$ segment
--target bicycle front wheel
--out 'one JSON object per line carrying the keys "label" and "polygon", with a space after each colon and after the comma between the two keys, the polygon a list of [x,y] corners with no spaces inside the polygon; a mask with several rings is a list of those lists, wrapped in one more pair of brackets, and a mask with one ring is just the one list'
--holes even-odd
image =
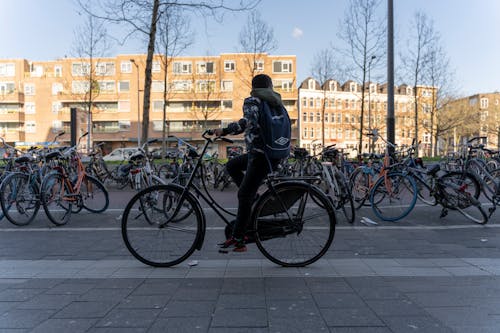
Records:
{"label": "bicycle front wheel", "polygon": [[[123,239],[127,248],[134,257],[145,264],[156,267],[168,267],[179,264],[190,256],[196,248],[200,249],[204,234],[204,216],[196,198],[190,193],[186,193],[185,199],[179,200],[184,189],[176,185],[171,184],[167,185],[157,185],[144,189],[136,194],[127,205],[123,214],[121,227]],[[187,215],[181,220],[177,218],[179,214],[183,214],[185,209],[189,209],[191,214]],[[177,204],[166,207],[164,202],[172,202],[173,199]],[[177,207],[179,211],[175,214]]]}
{"label": "bicycle front wheel", "polygon": [[50,221],[56,225],[61,226],[67,223],[71,216],[73,205],[73,203],[77,203],[74,195],[71,195],[71,191],[68,184],[63,176],[57,173],[46,175],[42,183],[41,190],[41,201],[45,212]]}
{"label": "bicycle front wheel", "polygon": [[109,195],[106,189],[102,183],[97,179],[89,175],[85,175],[80,188],[80,192],[82,197],[83,204],[83,208],[91,212],[95,213],[99,213],[103,212],[108,208],[109,204]]}
{"label": "bicycle front wheel", "polygon": [[410,213],[416,204],[417,196],[417,191],[415,181],[410,177],[398,172],[394,172],[381,177],[378,179],[373,188],[370,195],[370,201],[372,209],[376,216],[382,220],[394,222],[402,219]]}
{"label": "bicycle front wheel", "polygon": [[34,180],[30,179],[30,176],[22,173],[12,173],[5,178],[1,184],[0,189],[0,201],[3,213],[8,220],[13,224],[19,226],[24,226],[33,221],[40,207],[40,202],[38,198],[39,187]]}
{"label": "bicycle front wheel", "polygon": [[334,209],[328,197],[320,190],[316,186],[300,182],[283,182],[273,186],[272,190],[270,189],[264,193],[254,207],[253,214],[255,241],[262,254],[271,261],[279,265],[287,267],[300,267],[308,265],[318,260],[327,252],[334,239],[336,221]]}

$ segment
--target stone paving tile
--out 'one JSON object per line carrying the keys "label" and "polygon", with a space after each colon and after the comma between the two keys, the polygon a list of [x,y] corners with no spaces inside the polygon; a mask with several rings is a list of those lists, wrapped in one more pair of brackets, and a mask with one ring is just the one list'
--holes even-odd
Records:
{"label": "stone paving tile", "polygon": [[267,311],[264,309],[216,309],[212,320],[211,327],[216,327],[231,328],[235,327],[248,328],[267,328],[268,324],[268,320]]}
{"label": "stone paving tile", "polygon": [[111,289],[105,289],[102,288],[98,289],[92,289],[85,293],[80,296],[79,301],[120,301],[131,293],[132,289],[119,289],[115,288]]}
{"label": "stone paving tile", "polygon": [[157,281],[153,280],[150,280],[141,284],[133,291],[131,295],[173,295],[181,284],[181,280],[169,280],[162,279]]}
{"label": "stone paving tile", "polygon": [[314,293],[313,297],[318,307],[323,308],[353,308],[366,306],[365,302],[358,294],[354,293]]}
{"label": "stone paving tile", "polygon": [[169,301],[170,300],[170,296],[164,294],[162,295],[131,295],[123,299],[117,306],[119,308],[132,308],[145,309],[149,308],[154,309],[160,309],[164,308]]}
{"label": "stone paving tile", "polygon": [[452,333],[453,331],[450,327],[446,326],[442,323],[434,318],[430,316],[385,316],[381,318],[393,332],[417,332],[440,333]]}
{"label": "stone paving tile", "polygon": [[242,327],[232,327],[228,328],[220,327],[211,327],[208,332],[209,333],[270,333],[271,331],[266,327],[257,327],[259,328],[252,327],[248,328]]}
{"label": "stone paving tile", "polygon": [[12,309],[0,315],[0,329],[33,328],[43,322],[47,320],[54,312],[54,310],[38,309]]}
{"label": "stone paving tile", "polygon": [[94,319],[49,319],[36,327],[30,332],[35,333],[43,333],[66,332],[77,333],[81,332],[85,332],[92,327],[96,320]]}
{"label": "stone paving tile", "polygon": [[94,327],[90,329],[85,333],[142,333],[147,332],[148,328],[144,328],[136,327],[132,328],[118,327],[120,328],[114,327]]}
{"label": "stone paving tile", "polygon": [[304,317],[320,316],[319,309],[313,299],[307,299],[303,300],[268,300],[267,304],[268,308],[268,317],[289,317],[291,318]]}
{"label": "stone paving tile", "polygon": [[378,327],[374,326],[376,327],[330,327],[330,333],[393,333],[395,332],[386,327]]}
{"label": "stone paving tile", "polygon": [[265,281],[264,279],[248,278],[243,278],[239,279],[224,279],[223,284],[221,288],[221,294],[235,294],[233,293],[242,294],[246,294],[244,293],[253,294],[257,294],[264,293]]}
{"label": "stone paving tile", "polygon": [[248,294],[221,294],[218,299],[217,304],[216,303],[217,308],[230,308],[234,309],[243,308],[266,308],[266,299],[264,294]]}
{"label": "stone paving tile", "polygon": [[202,301],[202,300],[209,301],[217,301],[220,291],[221,290],[215,289],[194,288],[184,287],[179,287],[175,292],[172,297],[173,300],[188,300],[193,301],[197,300]]}
{"label": "stone paving tile", "polygon": [[66,282],[59,284],[45,292],[48,294],[57,294],[76,295],[80,295],[84,294],[90,290],[94,287],[94,285],[90,283],[79,283],[79,281],[71,280],[67,280],[70,282]]}
{"label": "stone paving tile", "polygon": [[78,300],[79,296],[77,295],[56,295],[44,294],[40,294],[35,296],[28,301],[17,303],[20,304],[15,307],[18,309],[50,309],[59,310],[63,308],[72,302]]}
{"label": "stone paving tile", "polygon": [[369,307],[365,306],[364,307],[352,308],[321,308],[320,311],[323,318],[328,326],[350,326],[354,327],[359,326],[386,326]]}
{"label": "stone paving tile", "polygon": [[116,302],[96,302],[73,302],[68,305],[64,308],[58,312],[54,314],[53,318],[99,318],[105,316],[116,304]]}
{"label": "stone paving tile", "polygon": [[15,302],[26,301],[41,293],[46,291],[46,289],[22,289],[19,288],[15,289],[7,289],[0,292],[0,302]]}
{"label": "stone paving tile", "polygon": [[216,301],[202,301],[198,300],[194,301],[188,301],[174,300],[169,302],[162,312],[160,313],[160,317],[210,317],[214,313],[215,309]]}
{"label": "stone paving tile", "polygon": [[402,316],[406,315],[413,316],[422,316],[427,315],[426,311],[416,303],[408,299],[388,299],[384,300],[366,300],[367,305],[379,316]]}
{"label": "stone paving tile", "polygon": [[286,317],[281,317],[269,316],[269,332],[275,332],[298,333],[311,333],[330,332],[325,322],[321,318],[315,317],[307,317],[301,316],[300,318]]}
{"label": "stone paving tile", "polygon": [[161,311],[160,309],[129,309],[117,308],[110,311],[106,316],[96,323],[95,327],[120,327],[131,328],[138,327],[147,328],[151,326],[154,322]]}
{"label": "stone paving tile", "polygon": [[187,320],[185,317],[177,318],[173,317],[171,318],[161,318],[155,321],[151,327],[149,328],[148,333],[184,333],[203,332],[207,332],[209,328],[212,317],[191,317]]}

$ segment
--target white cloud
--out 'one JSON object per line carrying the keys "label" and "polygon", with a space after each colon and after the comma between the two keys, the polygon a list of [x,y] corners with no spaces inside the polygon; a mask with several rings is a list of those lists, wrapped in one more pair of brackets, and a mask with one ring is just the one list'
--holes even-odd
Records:
{"label": "white cloud", "polygon": [[302,29],[301,29],[297,27],[295,27],[292,32],[292,37],[296,39],[300,39],[303,35],[304,34]]}

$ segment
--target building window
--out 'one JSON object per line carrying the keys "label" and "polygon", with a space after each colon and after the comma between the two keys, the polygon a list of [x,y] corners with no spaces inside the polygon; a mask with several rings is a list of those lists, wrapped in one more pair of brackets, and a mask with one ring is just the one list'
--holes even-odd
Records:
{"label": "building window", "polygon": [[233,91],[233,81],[231,80],[222,80],[221,83],[221,90],[224,91]]}
{"label": "building window", "polygon": [[14,93],[15,89],[15,84],[12,82],[0,82],[0,93],[1,95],[10,94]]}
{"label": "building window", "polygon": [[293,80],[291,79],[287,79],[283,80],[273,80],[273,86],[276,90],[280,91],[284,91],[289,92],[293,90]]}
{"label": "building window", "polygon": [[292,61],[273,61],[273,73],[291,73],[292,71]]}
{"label": "building window", "polygon": [[153,61],[152,64],[152,71],[153,73],[157,73],[161,72],[161,65],[160,61]]}
{"label": "building window", "polygon": [[308,89],[311,90],[315,90],[315,81],[313,79],[309,79],[311,80],[308,80]]}
{"label": "building window", "polygon": [[53,83],[52,86],[52,95],[57,95],[58,93],[63,91],[63,87],[62,83]]}
{"label": "building window", "polygon": [[53,113],[57,113],[61,111],[62,107],[62,103],[60,102],[53,102],[52,105],[52,111]]}
{"label": "building window", "polygon": [[190,91],[192,87],[192,82],[188,80],[174,80],[171,84],[171,89],[174,91]]}
{"label": "building window", "polygon": [[44,69],[42,65],[35,65],[31,67],[30,76],[33,77],[42,77],[43,73],[44,73]]}
{"label": "building window", "polygon": [[215,80],[200,80],[196,82],[197,87],[197,91],[202,92],[214,92],[215,90]]}
{"label": "building window", "polygon": [[328,113],[324,113],[324,122],[327,123],[329,122],[329,114]]}
{"label": "building window", "polygon": [[310,112],[312,113],[309,113],[309,122],[314,122],[314,113]]}
{"label": "building window", "polygon": [[197,74],[214,74],[214,70],[215,66],[214,67],[214,62],[199,62],[195,65],[197,65]]}
{"label": "building window", "polygon": [[221,110],[224,111],[231,111],[233,108],[233,104],[232,100],[222,100],[221,103]]}
{"label": "building window", "polygon": [[129,92],[130,90],[130,82],[128,81],[119,81],[118,84],[118,91],[121,92]]}
{"label": "building window", "polygon": [[90,63],[82,62],[78,62],[80,63],[73,63],[72,66],[72,76],[84,76],[89,74],[90,72]]}
{"label": "building window", "polygon": [[115,81],[98,81],[99,88],[99,92],[102,93],[114,93],[115,91]]}
{"label": "building window", "polygon": [[15,75],[15,64],[13,63],[3,63],[5,64],[0,64],[0,77],[14,77]]}
{"label": "building window", "polygon": [[25,114],[35,114],[36,112],[36,104],[33,102],[26,102],[24,105],[25,110]]}
{"label": "building window", "polygon": [[314,100],[315,99],[311,98],[309,100],[309,107],[312,108],[314,107]]}
{"label": "building window", "polygon": [[62,66],[60,65],[55,65],[54,68],[54,76],[57,77],[62,77]]}
{"label": "building window", "polygon": [[190,62],[174,62],[173,65],[173,73],[176,74],[191,74],[192,72],[192,63]]}
{"label": "building window", "polygon": [[34,121],[26,121],[25,124],[25,132],[28,133],[36,133],[36,122]]}
{"label": "building window", "polygon": [[305,122],[307,122],[307,113],[305,112],[303,112],[302,116],[302,120]]}
{"label": "building window", "polygon": [[303,137],[306,138],[308,137],[308,128],[304,128],[303,133]]}
{"label": "building window", "polygon": [[314,128],[310,128],[310,138],[314,138],[315,137],[314,134]]}
{"label": "building window", "polygon": [[235,65],[236,67],[235,61],[231,60],[226,60],[228,61],[224,61],[224,71],[227,72],[235,72]]}
{"label": "building window", "polygon": [[488,98],[481,98],[480,101],[480,106],[483,110],[484,109],[488,108],[489,103]]}
{"label": "building window", "polygon": [[264,61],[260,60],[256,60],[258,61],[255,61],[254,66],[255,71],[259,72],[263,72],[264,70]]}
{"label": "building window", "polygon": [[105,62],[103,63],[97,63],[96,66],[95,71],[97,76],[111,76],[115,75],[115,64],[112,62]]}
{"label": "building window", "polygon": [[24,86],[24,94],[30,96],[31,96],[35,95],[36,91],[35,90],[35,85],[31,83],[26,83]]}
{"label": "building window", "polygon": [[155,100],[154,102],[153,100],[152,106],[153,112],[163,112],[163,108],[164,102],[161,100]]}
{"label": "building window", "polygon": [[356,85],[357,87],[356,83],[350,83],[350,92],[356,92],[356,87],[357,89]]}
{"label": "building window", "polygon": [[88,92],[89,91],[89,87],[90,85],[88,81],[73,81],[72,84],[72,93],[77,94],[84,94]]}
{"label": "building window", "polygon": [[318,111],[316,114],[316,122],[320,123],[321,121],[321,115]]}
{"label": "building window", "polygon": [[152,85],[151,88],[153,92],[163,92],[165,87],[163,81],[161,81],[155,80],[157,81],[152,81]]}
{"label": "building window", "polygon": [[121,74],[122,73],[131,73],[132,71],[132,62],[130,61],[122,61],[120,65]]}

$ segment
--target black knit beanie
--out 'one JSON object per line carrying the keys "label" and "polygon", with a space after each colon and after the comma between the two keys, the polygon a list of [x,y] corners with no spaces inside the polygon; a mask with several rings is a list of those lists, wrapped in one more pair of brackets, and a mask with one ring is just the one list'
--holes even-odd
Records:
{"label": "black knit beanie", "polygon": [[272,80],[268,75],[264,74],[257,74],[252,80],[252,88],[271,88],[273,87]]}

